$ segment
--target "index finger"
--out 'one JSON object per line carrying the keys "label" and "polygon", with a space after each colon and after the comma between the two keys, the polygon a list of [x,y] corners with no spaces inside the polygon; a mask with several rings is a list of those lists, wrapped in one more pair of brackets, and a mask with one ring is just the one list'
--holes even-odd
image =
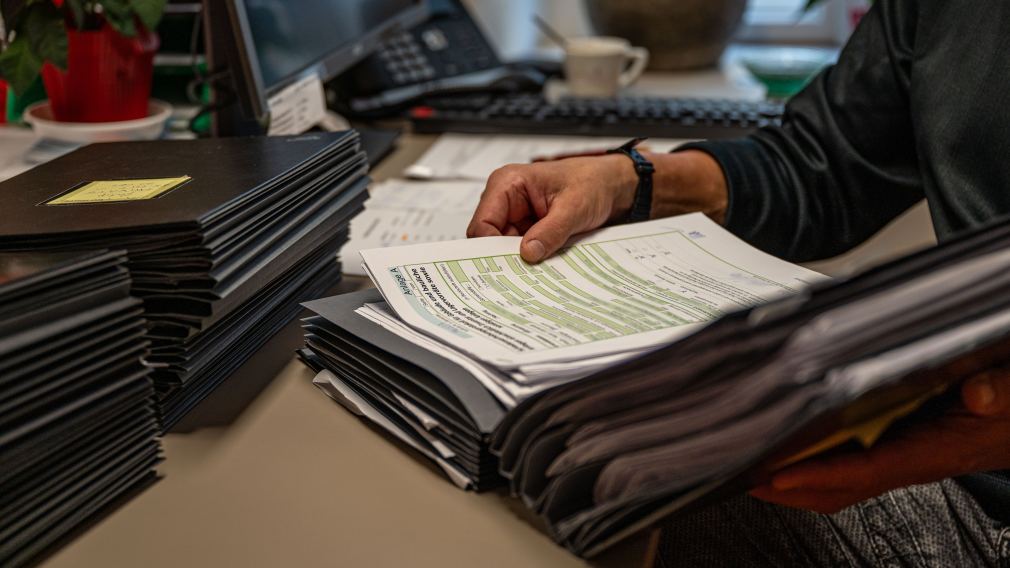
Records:
{"label": "index finger", "polygon": [[509,200],[503,191],[493,191],[486,189],[483,193],[467,229],[466,234],[468,238],[491,236],[500,236],[504,233],[508,220]]}
{"label": "index finger", "polygon": [[520,187],[522,180],[507,171],[498,171],[489,178],[487,186],[475,211],[467,231],[467,237],[499,236],[509,233],[510,227],[515,227],[529,217],[531,210],[529,203]]}

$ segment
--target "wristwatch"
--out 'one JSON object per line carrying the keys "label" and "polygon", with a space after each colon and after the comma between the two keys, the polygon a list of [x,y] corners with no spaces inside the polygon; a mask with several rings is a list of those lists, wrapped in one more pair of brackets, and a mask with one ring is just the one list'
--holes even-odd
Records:
{"label": "wristwatch", "polygon": [[632,161],[639,180],[632,206],[626,222],[635,222],[649,220],[651,211],[653,187],[653,174],[655,170],[653,164],[634,148],[647,138],[634,138],[619,147],[607,151],[607,154],[619,153],[628,156]]}

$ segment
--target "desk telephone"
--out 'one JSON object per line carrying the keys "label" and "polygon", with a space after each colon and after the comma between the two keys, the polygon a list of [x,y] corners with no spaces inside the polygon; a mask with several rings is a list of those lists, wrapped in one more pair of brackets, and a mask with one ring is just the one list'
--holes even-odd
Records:
{"label": "desk telephone", "polygon": [[529,65],[503,64],[473,18],[459,0],[429,0],[430,16],[426,22],[412,29],[396,32],[382,44],[378,51],[340,77],[333,85],[337,108],[344,114],[354,117],[377,117],[397,113],[422,97],[442,94],[476,92],[540,92],[546,79],[545,73]]}

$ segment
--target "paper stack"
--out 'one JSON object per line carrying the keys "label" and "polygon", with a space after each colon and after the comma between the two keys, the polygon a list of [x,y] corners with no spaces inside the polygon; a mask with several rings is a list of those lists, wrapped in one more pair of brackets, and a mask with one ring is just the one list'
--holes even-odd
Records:
{"label": "paper stack", "polygon": [[[699,214],[599,230],[576,239],[558,256],[536,266],[524,265],[515,253],[519,239],[495,238],[363,252],[364,263],[385,302],[366,294],[311,302],[304,358],[321,372],[315,380],[332,396],[405,439],[479,489],[488,484],[486,444],[513,493],[542,518],[552,537],[579,555],[591,556],[672,514],[749,488],[779,467],[842,445],[868,446],[897,428],[946,410],[948,389],[968,375],[1007,361],[1010,338],[1010,221],[995,225],[842,282],[834,282],[751,249]],[[439,453],[438,446],[463,437],[479,441],[480,453]],[[488,394],[502,407],[500,415],[488,410]]]}
{"label": "paper stack", "polygon": [[0,566],[21,566],[30,562],[112,502],[151,481],[160,453],[151,379],[142,359],[147,350],[141,302],[128,296],[129,282],[124,253],[82,253],[78,254],[0,254]]}
{"label": "paper stack", "polygon": [[1005,229],[999,241],[930,251],[838,284],[727,316],[690,338],[531,400],[510,412],[494,435],[493,450],[514,493],[545,520],[554,538],[580,555],[590,556],[678,511],[749,489],[779,467],[842,445],[871,446],[899,419],[922,420],[946,409],[958,389],[944,397],[950,387],[964,378],[1010,359],[1010,251]]}
{"label": "paper stack", "polygon": [[323,292],[339,280],[339,268],[333,256],[346,239],[349,219],[361,209],[367,185],[365,156],[354,132],[287,137],[219,139],[98,144],[82,148],[0,184],[0,251],[35,251],[45,249],[120,248],[128,250],[134,295],[143,299],[152,349],[150,357],[165,429],[174,424],[298,312],[298,302]]}
{"label": "paper stack", "polygon": [[[467,479],[479,490],[501,481],[485,469],[488,438],[508,410],[532,395],[582,377],[694,332],[720,315],[798,291],[825,277],[773,258],[743,244],[700,214],[666,220],[609,228],[582,237],[559,256],[532,267],[518,257],[518,237],[503,237],[363,251],[364,265],[385,301],[375,292],[316,301],[305,305],[319,316],[306,320],[307,348],[302,355],[314,368],[331,372],[318,381],[332,395],[335,389],[353,390],[447,470],[457,466],[455,480]],[[478,452],[440,452],[433,440],[449,446],[464,438],[478,448]]]}

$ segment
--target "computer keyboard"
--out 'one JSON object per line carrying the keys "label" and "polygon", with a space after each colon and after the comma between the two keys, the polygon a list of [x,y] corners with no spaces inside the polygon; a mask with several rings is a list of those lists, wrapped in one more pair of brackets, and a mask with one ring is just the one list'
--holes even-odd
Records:
{"label": "computer keyboard", "polygon": [[410,114],[415,133],[461,132],[466,133],[506,133],[617,136],[641,136],[675,138],[729,138],[742,136],[761,127],[779,124],[783,111],[782,103],[712,99],[654,98],[583,99],[565,98],[553,103],[538,94],[469,94],[430,98],[411,109]]}

